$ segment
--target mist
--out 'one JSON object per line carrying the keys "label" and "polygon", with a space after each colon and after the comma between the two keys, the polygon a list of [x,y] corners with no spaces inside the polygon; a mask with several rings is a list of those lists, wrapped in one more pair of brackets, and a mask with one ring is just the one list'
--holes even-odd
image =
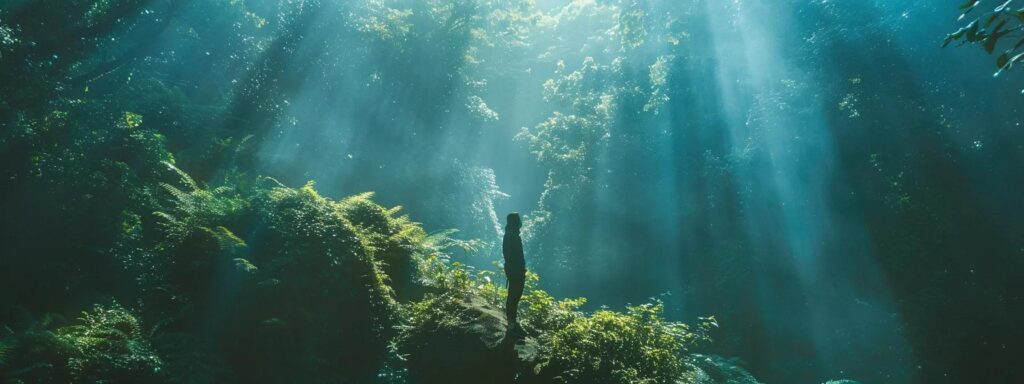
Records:
{"label": "mist", "polygon": [[[647,35],[638,47],[626,47],[619,5],[580,1],[567,4],[539,4],[533,30],[510,47],[472,46],[473,63],[449,67],[427,37],[406,50],[422,50],[414,63],[386,47],[373,46],[361,59],[340,59],[359,71],[336,73],[337,63],[316,63],[293,93],[273,138],[261,143],[260,160],[269,174],[287,174],[294,182],[312,178],[326,193],[338,196],[372,189],[385,202],[402,205],[431,228],[457,228],[465,235],[491,241],[501,234],[498,216],[519,210],[535,221],[529,261],[542,276],[542,285],[564,296],[590,296],[592,306],[619,306],[659,296],[679,318],[718,313],[733,336],[721,348],[744,357],[771,382],[807,382],[833,375],[851,375],[872,382],[917,382],[949,371],[914,339],[930,338],[907,328],[907,321],[936,321],[953,308],[927,306],[926,314],[903,314],[923,289],[956,289],[977,279],[978,268],[999,268],[995,254],[969,249],[942,257],[978,267],[941,268],[951,282],[948,288],[900,281],[905,274],[938,266],[892,265],[923,250],[889,240],[877,223],[912,209],[936,210],[933,225],[946,225],[965,238],[948,240],[964,244],[982,240],[954,229],[974,220],[992,227],[987,235],[1010,241],[1021,220],[1004,216],[1019,211],[1019,177],[1014,177],[1020,154],[1014,89],[981,70],[985,56],[938,48],[943,34],[956,19],[956,10],[922,4],[862,3],[814,3],[755,1],[635,4],[629,7],[682,36],[674,40]],[[556,147],[533,148],[520,137],[552,116],[594,113],[559,94],[544,94],[548,78],[587,97],[616,96],[600,136],[589,142],[583,164],[535,159],[531,153],[569,149]],[[656,109],[637,114],[627,86],[645,85],[664,98]],[[932,185],[936,192],[955,188],[954,197],[920,198],[907,190]],[[483,269],[501,256],[492,249],[466,261]],[[314,51],[332,43],[307,35],[296,49]],[[913,238],[934,236],[927,222],[906,230]],[[655,86],[651,66],[663,59],[667,78]],[[951,204],[973,211],[969,220],[938,204]],[[579,195],[561,198],[559,189],[580,188]],[[395,88],[382,86],[398,78],[413,84]]]}
{"label": "mist", "polygon": [[[156,0],[144,6],[169,19],[157,29],[113,27],[119,37],[106,50],[112,58],[145,47],[128,65],[97,69],[85,86],[66,87],[81,98],[115,95],[137,72],[156,71],[155,83],[177,89],[167,100],[189,99],[194,114],[161,128],[179,167],[212,185],[241,173],[266,176],[291,187],[312,182],[321,196],[338,200],[370,190],[383,207],[396,206],[431,234],[454,228],[454,237],[477,246],[451,253],[451,259],[478,271],[500,269],[505,214],[521,212],[527,269],[540,275],[539,287],[557,297],[587,297],[586,312],[660,300],[670,321],[687,321],[714,315],[719,326],[706,353],[733,357],[765,383],[816,383],[843,377],[866,383],[1011,382],[1021,349],[1024,281],[1024,132],[1021,127],[1021,75],[1013,70],[994,76],[993,57],[974,47],[942,47],[944,37],[958,27],[959,5],[920,1],[793,1],[789,0],[575,1],[247,1],[237,11],[211,12],[212,5],[180,7]],[[31,7],[31,0],[0,5],[1,22]],[[209,156],[206,136],[228,150]],[[100,55],[69,68],[94,68]],[[10,98],[9,111],[28,110]],[[181,128],[200,124],[202,132]]]}

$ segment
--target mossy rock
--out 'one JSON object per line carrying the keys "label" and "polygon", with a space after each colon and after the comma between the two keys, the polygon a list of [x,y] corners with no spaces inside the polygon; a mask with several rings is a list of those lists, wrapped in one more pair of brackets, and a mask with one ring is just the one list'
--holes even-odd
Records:
{"label": "mossy rock", "polygon": [[235,293],[235,300],[220,307],[229,310],[229,316],[223,325],[229,337],[225,337],[228,361],[244,382],[332,382],[337,380],[359,382],[371,380],[383,363],[394,325],[396,305],[386,277],[337,202],[319,196],[310,186],[297,189],[279,187],[270,189],[252,200],[256,221],[246,239],[249,246],[244,266],[254,273]]}
{"label": "mossy rock", "polygon": [[762,384],[756,379],[745,369],[741,367],[738,360],[725,358],[720,356],[695,354],[687,357],[686,364],[688,369],[686,375],[676,382],[679,384]]}
{"label": "mossy rock", "polygon": [[458,321],[428,321],[410,332],[410,337],[402,344],[403,352],[407,354],[407,365],[410,383],[425,384],[465,382],[470,383],[503,383],[524,382],[527,376],[531,376],[540,351],[537,342],[530,338],[522,339],[506,336],[507,321],[502,310],[494,307],[478,296],[462,299],[452,299],[443,304],[446,311],[452,311]]}
{"label": "mossy rock", "polygon": [[[377,217],[391,226],[358,226],[347,216],[352,206],[320,196],[311,185],[292,189],[265,177],[258,186],[244,192],[230,215],[217,215],[227,198],[192,184],[184,191],[170,188],[179,208],[163,216],[172,235],[162,248],[170,260],[184,261],[180,264],[170,263],[162,277],[170,292],[176,292],[187,304],[167,331],[200,336],[207,355],[220,357],[219,362],[241,382],[370,382],[383,364],[396,322],[398,306],[374,244],[366,238],[393,239],[396,233],[410,232],[388,215]],[[359,206],[375,212],[389,212],[364,198]]]}

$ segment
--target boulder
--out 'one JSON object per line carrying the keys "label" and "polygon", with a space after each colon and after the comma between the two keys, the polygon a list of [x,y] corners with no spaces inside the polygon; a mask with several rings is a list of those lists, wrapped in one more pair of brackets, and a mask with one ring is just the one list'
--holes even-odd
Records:
{"label": "boulder", "polygon": [[[506,384],[547,384],[562,382],[542,352],[541,345],[532,337],[506,336],[507,323],[503,311],[477,296],[436,302],[435,313],[444,314],[410,330],[401,345],[402,352],[405,356],[409,384],[483,383]],[[738,360],[712,355],[695,354],[686,358],[686,364],[690,368],[685,375],[677,380],[675,384],[762,384],[740,365]]]}
{"label": "boulder", "polygon": [[522,376],[531,376],[538,359],[539,347],[536,341],[531,338],[519,338],[506,335],[507,323],[503,311],[487,303],[480,297],[471,297],[457,302],[455,310],[462,312],[452,318],[462,319],[457,322],[442,322],[431,328],[414,330],[404,344],[410,383],[423,384],[446,383],[492,383],[496,384],[522,382]]}
{"label": "boulder", "polygon": [[720,356],[695,354],[691,356],[687,359],[687,365],[691,368],[686,377],[678,381],[677,384],[762,384],[758,380],[751,375],[747,370],[741,367],[738,360],[725,358]]}

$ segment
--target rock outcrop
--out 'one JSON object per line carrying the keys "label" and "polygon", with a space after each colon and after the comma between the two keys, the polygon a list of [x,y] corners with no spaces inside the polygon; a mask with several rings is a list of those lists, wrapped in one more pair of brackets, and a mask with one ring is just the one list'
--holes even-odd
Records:
{"label": "rock outcrop", "polygon": [[443,323],[434,328],[416,330],[405,343],[405,348],[410,382],[422,384],[467,382],[465,383],[507,383],[522,382],[522,376],[531,374],[537,361],[539,348],[535,340],[528,338],[517,338],[506,335],[507,322],[502,311],[488,304],[482,298],[474,297],[458,302],[459,319],[465,319],[458,323]]}
{"label": "rock outcrop", "polygon": [[[484,383],[507,384],[546,384],[563,382],[542,353],[541,345],[532,337],[516,337],[506,335],[507,322],[502,310],[488,303],[480,297],[471,297],[447,302],[445,306],[446,319],[458,319],[458,321],[438,321],[412,330],[402,344],[402,351],[405,356],[409,383],[417,384]],[[674,384],[762,384],[735,360],[718,356],[694,354],[687,357],[685,362],[688,367],[686,374],[676,380]]]}
{"label": "rock outcrop", "polygon": [[696,354],[691,356],[687,360],[687,364],[690,368],[687,377],[677,382],[677,384],[760,384],[762,383],[752,376],[746,369],[742,368],[736,360],[713,355],[704,355]]}

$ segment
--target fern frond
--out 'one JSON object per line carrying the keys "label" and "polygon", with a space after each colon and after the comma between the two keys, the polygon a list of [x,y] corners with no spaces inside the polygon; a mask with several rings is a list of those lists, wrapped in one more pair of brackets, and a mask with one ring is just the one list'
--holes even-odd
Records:
{"label": "fern frond", "polygon": [[213,195],[222,195],[233,191],[233,188],[229,186],[221,186],[215,188],[210,191]]}
{"label": "fern frond", "polygon": [[283,183],[271,177],[267,176],[261,176],[258,180],[258,184],[266,188],[284,188],[286,187]]}
{"label": "fern frond", "polygon": [[450,240],[452,235],[460,231],[456,229],[448,229],[429,234],[425,240],[425,243],[433,245],[440,244]]}
{"label": "fern frond", "polygon": [[164,161],[163,164],[178,175],[182,183],[187,187],[192,190],[199,189],[198,185],[192,177],[185,172],[169,162]]}
{"label": "fern frond", "polygon": [[233,148],[235,153],[241,153],[248,148],[248,144],[255,136],[250,134],[242,138],[235,143]]}
{"label": "fern frond", "polygon": [[387,215],[392,216],[399,212],[404,207],[399,205],[386,210]]}
{"label": "fern frond", "polygon": [[0,366],[3,366],[5,361],[7,357],[14,348],[15,346],[15,340],[8,340],[0,339]]}
{"label": "fern frond", "polygon": [[243,248],[247,246],[244,240],[239,237],[225,227],[219,226],[214,229],[211,232],[217,240],[221,247],[221,248],[226,250],[230,249]]}
{"label": "fern frond", "polygon": [[193,198],[189,193],[182,190],[172,185],[164,183],[159,184],[174,198],[179,206],[189,203]]}
{"label": "fern frond", "polygon": [[235,267],[239,270],[248,273],[254,273],[258,272],[259,268],[253,264],[248,260],[243,258],[236,258],[232,260],[235,262]]}
{"label": "fern frond", "polygon": [[463,240],[454,238],[453,234],[460,232],[456,229],[450,229],[433,233],[426,236],[422,242],[422,245],[436,252],[444,252],[453,249],[459,249],[468,252],[477,252],[485,245],[480,239]]}
{"label": "fern frond", "polygon": [[164,212],[154,212],[153,214],[159,218],[164,220],[166,223],[160,223],[166,226],[171,227],[180,226],[182,223],[173,216]]}
{"label": "fern frond", "polygon": [[342,205],[351,205],[359,203],[367,202],[371,200],[375,193],[376,192],[364,192],[362,193],[346,197],[340,201]]}

